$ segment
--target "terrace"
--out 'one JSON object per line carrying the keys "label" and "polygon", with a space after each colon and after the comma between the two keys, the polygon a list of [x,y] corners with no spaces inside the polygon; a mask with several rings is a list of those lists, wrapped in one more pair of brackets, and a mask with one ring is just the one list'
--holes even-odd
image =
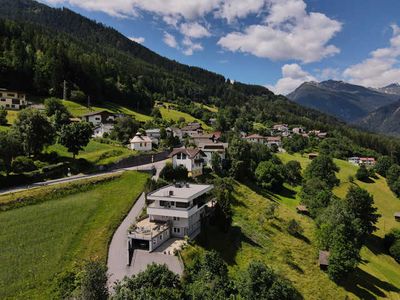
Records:
{"label": "terrace", "polygon": [[128,232],[128,236],[133,239],[150,240],[153,238],[166,231],[169,230],[169,222],[151,221],[147,218],[140,221],[135,225],[133,229]]}

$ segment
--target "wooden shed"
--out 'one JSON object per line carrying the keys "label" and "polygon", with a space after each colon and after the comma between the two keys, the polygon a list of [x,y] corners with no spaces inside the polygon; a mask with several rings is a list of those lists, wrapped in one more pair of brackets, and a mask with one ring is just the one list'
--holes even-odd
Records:
{"label": "wooden shed", "polygon": [[320,250],[319,253],[319,263],[320,269],[325,270],[328,268],[329,264],[329,255],[330,255],[329,251],[324,251]]}
{"label": "wooden shed", "polygon": [[307,215],[309,215],[309,211],[307,207],[304,205],[299,205],[296,207],[297,213]]}
{"label": "wooden shed", "polygon": [[400,212],[396,212],[394,215],[394,217],[396,221],[400,221]]}
{"label": "wooden shed", "polygon": [[318,157],[318,153],[309,153],[308,156],[309,159],[312,160],[317,157]]}

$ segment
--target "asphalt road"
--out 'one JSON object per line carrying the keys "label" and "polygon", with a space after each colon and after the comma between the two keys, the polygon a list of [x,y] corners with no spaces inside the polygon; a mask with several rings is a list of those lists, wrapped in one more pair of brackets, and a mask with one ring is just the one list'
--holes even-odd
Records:
{"label": "asphalt road", "polygon": [[166,160],[162,160],[164,161],[160,161],[148,164],[133,167],[111,170],[113,171],[94,173],[96,174],[80,174],[69,177],[62,178],[58,179],[41,182],[34,183],[32,184],[15,187],[13,188],[0,190],[0,195],[4,195],[37,188],[39,187],[53,185],[63,183],[71,182],[79,180],[93,178],[110,174],[114,174],[119,173],[126,171],[133,170],[148,170],[154,166],[157,172],[157,177],[161,170],[165,165]]}

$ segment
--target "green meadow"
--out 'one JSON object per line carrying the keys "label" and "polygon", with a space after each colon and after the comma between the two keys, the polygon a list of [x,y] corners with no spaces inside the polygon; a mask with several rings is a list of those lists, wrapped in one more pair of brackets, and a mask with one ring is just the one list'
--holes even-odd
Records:
{"label": "green meadow", "polygon": [[[44,197],[44,202],[6,211],[0,212],[0,299],[50,299],[56,282],[56,278],[59,274],[79,264],[88,259],[98,259],[105,262],[107,257],[108,245],[115,230],[143,190],[148,175],[136,172],[126,172],[105,182],[95,183],[87,182],[75,186],[63,196],[53,198],[52,195],[60,195],[60,191],[54,192],[57,187],[46,187],[22,192],[19,198],[30,197]],[[0,202],[7,201],[7,196],[2,196]]]}

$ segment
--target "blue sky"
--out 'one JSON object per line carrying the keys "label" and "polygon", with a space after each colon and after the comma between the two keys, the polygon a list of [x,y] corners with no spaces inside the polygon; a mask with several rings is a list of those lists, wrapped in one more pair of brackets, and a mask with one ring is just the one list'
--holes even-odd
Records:
{"label": "blue sky", "polygon": [[400,81],[400,0],[217,0],[42,0],[40,1],[57,7],[65,6],[83,15],[115,28],[126,36],[136,40],[159,54],[186,64],[199,66],[221,74],[231,79],[247,83],[265,85],[277,93],[285,94],[293,90],[304,81],[334,79],[341,80],[372,87],[379,87]]}

